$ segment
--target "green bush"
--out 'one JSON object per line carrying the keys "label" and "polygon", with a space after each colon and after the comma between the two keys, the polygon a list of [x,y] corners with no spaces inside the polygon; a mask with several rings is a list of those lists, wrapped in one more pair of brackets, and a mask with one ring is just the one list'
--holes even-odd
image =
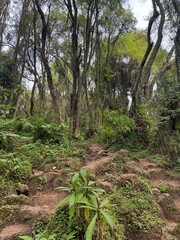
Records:
{"label": "green bush", "polygon": [[0,175],[4,176],[6,180],[12,180],[17,182],[19,181],[23,181],[30,177],[30,176],[32,173],[31,164],[27,161],[22,161],[22,160],[18,158],[14,158],[14,156],[13,155],[9,155],[9,159],[7,154],[7,159],[0,159]]}
{"label": "green bush", "polygon": [[158,210],[153,198],[154,197],[150,194],[148,189],[144,189],[144,191],[136,190],[137,191],[134,190],[132,185],[127,184],[127,185],[115,192],[112,196],[112,201],[116,206],[116,216],[121,224],[122,223],[123,223],[126,229],[126,233],[134,234],[134,235],[138,234],[138,235],[146,233],[151,229],[156,226],[159,222],[158,214]]}
{"label": "green bush", "polygon": [[132,134],[135,128],[135,123],[133,119],[128,117],[127,115],[120,115],[118,111],[112,110],[114,111],[105,110],[103,113],[103,122],[101,126],[99,127],[98,132],[96,137],[99,142],[101,142],[105,143],[109,146],[111,146],[115,144],[122,144],[126,142],[128,137],[131,132]]}
{"label": "green bush", "polygon": [[26,119],[22,118],[21,119],[17,119],[15,123],[15,130],[19,133],[23,133],[25,134],[30,133],[32,134],[34,126]]}
{"label": "green bush", "polygon": [[69,135],[67,126],[63,123],[62,123],[59,125],[53,123],[49,123],[49,124],[44,121],[44,119],[40,118],[35,124],[33,134],[34,141],[40,140],[43,142],[48,142],[61,144],[62,143],[67,139],[68,135]]}
{"label": "green bush", "polygon": [[[113,207],[106,198],[104,201],[101,194],[105,192],[103,189],[96,187],[95,182],[90,180],[90,173],[85,170],[81,170],[80,173],[75,173],[71,179],[69,186],[65,187],[59,187],[58,189],[68,192],[69,194],[65,199],[61,200],[58,206],[56,214],[49,227],[50,233],[54,233],[59,237],[56,239],[68,239],[66,234],[70,234],[74,233],[74,239],[84,239],[88,240],[97,239],[104,239],[105,235],[108,235],[110,228],[113,232],[114,222]],[[107,231],[106,234],[102,231],[105,229]],[[58,223],[54,224],[58,219]]]}

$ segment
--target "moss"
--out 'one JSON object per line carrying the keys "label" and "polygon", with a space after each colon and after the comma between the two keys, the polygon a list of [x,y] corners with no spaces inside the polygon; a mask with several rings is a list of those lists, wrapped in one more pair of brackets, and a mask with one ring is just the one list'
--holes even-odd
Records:
{"label": "moss", "polygon": [[161,193],[169,193],[171,190],[171,186],[167,184],[161,184],[156,187],[160,190]]}
{"label": "moss", "polygon": [[158,210],[153,198],[148,189],[144,189],[144,191],[135,190],[132,186],[127,184],[127,185],[123,187],[117,191],[111,196],[112,200],[113,203],[116,204],[116,215],[120,223],[124,224],[126,233],[127,234],[131,233],[140,235],[146,233],[160,223],[160,219],[158,217]]}

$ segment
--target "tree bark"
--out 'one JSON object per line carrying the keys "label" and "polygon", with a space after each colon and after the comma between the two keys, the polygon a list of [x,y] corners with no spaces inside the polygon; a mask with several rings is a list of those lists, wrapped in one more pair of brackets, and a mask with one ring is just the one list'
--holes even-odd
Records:
{"label": "tree bark", "polygon": [[[163,6],[160,1],[161,0],[152,0],[154,12],[152,17],[150,18],[148,26],[147,36],[147,40],[148,44],[146,52],[142,61],[139,67],[139,69],[136,76],[134,86],[131,93],[132,97],[132,102],[131,106],[130,113],[133,116],[137,114],[138,114],[138,107],[141,103],[145,102],[145,98],[147,97],[147,87],[151,71],[152,66],[154,62],[159,49],[160,48],[163,36],[163,33],[162,33],[165,20],[165,12]],[[154,44],[151,40],[151,34],[153,23],[155,22],[159,15],[160,15],[160,22],[158,28],[158,34],[157,39],[155,45]],[[159,8],[160,13],[158,12],[157,7]]]}
{"label": "tree bark", "polygon": [[39,14],[41,18],[42,23],[42,27],[41,44],[42,44],[41,49],[41,56],[44,67],[46,71],[48,85],[50,92],[54,113],[54,119],[56,123],[60,122],[60,114],[58,104],[55,87],[54,86],[52,76],[51,69],[49,65],[47,56],[46,55],[46,44],[48,29],[48,22],[46,21],[44,13],[41,8],[38,0],[35,0],[35,3]]}

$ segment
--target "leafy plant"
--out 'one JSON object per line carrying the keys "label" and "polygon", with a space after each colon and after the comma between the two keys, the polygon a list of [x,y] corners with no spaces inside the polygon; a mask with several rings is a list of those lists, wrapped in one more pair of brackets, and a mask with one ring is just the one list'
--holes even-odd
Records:
{"label": "leafy plant", "polygon": [[159,189],[161,193],[169,193],[171,189],[171,186],[167,184],[160,184],[159,186],[158,184],[158,189]]}
{"label": "leafy plant", "polygon": [[[90,180],[89,181],[90,173],[85,170],[81,170],[80,173],[75,173],[71,180],[70,187],[59,187],[58,189],[69,192],[69,196],[64,199],[58,204],[58,208],[68,204],[69,210],[69,217],[70,223],[72,219],[76,220],[81,226],[82,222],[87,229],[84,229],[86,240],[91,240],[95,233],[99,239],[103,239],[103,224],[108,224],[112,230],[114,226],[113,219],[109,210],[110,206],[107,200],[100,201],[99,194],[104,192],[104,190],[100,188],[95,187],[95,182]],[[111,207],[112,209],[112,204]]]}
{"label": "leafy plant", "polygon": [[104,190],[100,188],[95,187],[95,182],[90,180],[89,179],[90,174],[89,172],[85,170],[81,170],[80,173],[75,173],[71,180],[70,185],[69,187],[58,187],[57,189],[68,192],[69,194],[69,196],[64,199],[59,203],[57,207],[64,206],[62,205],[68,204],[69,206],[69,213],[70,219],[74,216],[76,204],[80,201],[89,199],[92,196],[98,197],[98,193],[100,193],[104,192]]}
{"label": "leafy plant", "polygon": [[33,136],[34,134],[34,141],[40,140],[44,142],[58,143],[63,143],[66,137],[67,135],[68,137],[68,129],[66,125],[62,123],[59,125],[52,123],[49,124],[44,121],[44,119],[39,119],[35,124],[34,131]]}
{"label": "leafy plant", "polygon": [[22,181],[26,180],[30,176],[32,172],[31,165],[28,161],[22,161],[22,160],[18,158],[14,158],[13,156],[9,155],[10,156],[13,158],[9,159],[0,159],[0,174],[2,174],[5,178],[7,180]]}
{"label": "leafy plant", "polygon": [[90,199],[88,199],[85,201],[80,201],[77,203],[83,204],[78,207],[85,209],[85,219],[88,220],[89,220],[90,214],[89,210],[93,211],[94,212],[93,216],[94,215],[89,223],[85,234],[86,236],[86,240],[91,240],[93,236],[95,229],[97,223],[97,238],[99,239],[103,239],[103,224],[106,223],[113,229],[114,225],[113,219],[109,213],[108,208],[110,208],[110,204],[109,201],[105,200],[100,203],[97,197],[95,196],[90,196]]}
{"label": "leafy plant", "polygon": [[[39,234],[35,236],[35,239],[38,240],[56,240],[56,236],[54,235],[52,235],[47,238],[43,236],[44,233],[40,234]],[[34,240],[34,237],[26,236],[19,236],[19,239],[26,240]]]}
{"label": "leafy plant", "polygon": [[145,188],[142,192],[142,188],[141,190],[134,190],[132,185],[127,184],[112,195],[112,202],[115,204],[116,208],[116,215],[120,223],[123,223],[125,227],[126,231],[126,232],[134,234],[146,233],[151,229],[153,228],[160,223],[160,221],[158,217],[158,210],[152,196],[149,192],[147,188]]}
{"label": "leafy plant", "polygon": [[114,111],[105,110],[103,113],[103,122],[101,126],[99,128],[96,136],[96,140],[97,140],[100,142],[106,143],[109,146],[111,146],[115,144],[122,144],[126,142],[128,138],[129,134],[131,134],[135,128],[135,124],[134,120],[130,118],[126,115],[119,115],[121,114],[117,111],[113,110]]}

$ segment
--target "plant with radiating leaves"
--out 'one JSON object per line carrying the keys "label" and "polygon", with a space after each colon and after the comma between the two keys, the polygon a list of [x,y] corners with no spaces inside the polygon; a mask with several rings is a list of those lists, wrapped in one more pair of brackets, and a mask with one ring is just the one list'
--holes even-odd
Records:
{"label": "plant with radiating leaves", "polygon": [[105,224],[109,225],[112,230],[114,225],[113,219],[109,211],[110,207],[112,208],[112,204],[111,207],[108,200],[100,201],[100,193],[104,193],[104,190],[96,187],[94,181],[89,180],[90,173],[84,169],[79,173],[75,173],[71,180],[71,183],[69,187],[59,187],[58,189],[69,192],[69,196],[62,200],[58,205],[58,207],[62,207],[68,204],[69,208],[69,219],[75,218],[77,222],[78,221],[82,223],[83,220],[84,226],[88,228],[85,230],[85,234],[86,240],[91,240],[94,234],[96,234],[99,240],[103,238],[104,234],[103,232],[103,228]]}

